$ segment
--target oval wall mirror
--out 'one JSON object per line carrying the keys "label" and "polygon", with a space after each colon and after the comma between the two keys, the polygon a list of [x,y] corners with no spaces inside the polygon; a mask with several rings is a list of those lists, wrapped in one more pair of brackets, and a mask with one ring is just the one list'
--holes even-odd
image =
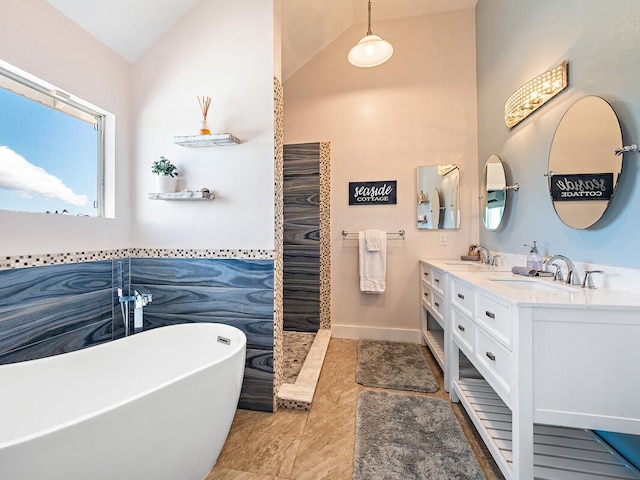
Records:
{"label": "oval wall mirror", "polygon": [[495,231],[501,224],[504,213],[506,198],[506,177],[503,164],[500,158],[495,154],[490,156],[485,165],[482,179],[480,203],[483,221],[486,228],[491,231]]}
{"label": "oval wall mirror", "polygon": [[615,154],[615,150],[622,146],[622,136],[619,121],[611,106],[602,98],[595,96],[585,96],[572,104],[562,118],[555,132],[550,150],[548,166],[549,189],[554,209],[563,223],[574,229],[583,229],[593,226],[604,214],[615,191],[622,168],[622,157]]}

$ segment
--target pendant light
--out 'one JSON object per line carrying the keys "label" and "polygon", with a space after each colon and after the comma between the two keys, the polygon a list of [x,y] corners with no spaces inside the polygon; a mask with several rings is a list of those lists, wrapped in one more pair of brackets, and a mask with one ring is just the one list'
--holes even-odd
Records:
{"label": "pendant light", "polygon": [[372,67],[380,65],[387,61],[393,55],[393,46],[388,42],[373,34],[371,28],[371,0],[368,0],[368,30],[366,36],[361,39],[350,51],[348,55],[349,62],[355,66],[360,67]]}

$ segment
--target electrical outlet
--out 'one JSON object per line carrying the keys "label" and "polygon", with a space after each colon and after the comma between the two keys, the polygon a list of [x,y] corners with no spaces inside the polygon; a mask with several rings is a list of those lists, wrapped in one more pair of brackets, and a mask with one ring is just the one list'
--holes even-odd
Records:
{"label": "electrical outlet", "polygon": [[446,234],[444,233],[440,233],[439,236],[439,245],[442,246],[446,246],[447,242]]}

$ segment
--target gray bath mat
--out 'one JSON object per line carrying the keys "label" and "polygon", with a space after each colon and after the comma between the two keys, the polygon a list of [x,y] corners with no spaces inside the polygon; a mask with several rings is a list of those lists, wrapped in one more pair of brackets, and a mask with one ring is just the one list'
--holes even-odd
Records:
{"label": "gray bath mat", "polygon": [[436,392],[439,387],[428,365],[419,345],[406,343],[373,341],[366,340],[358,343],[356,382],[362,385],[370,387],[385,388],[423,392]]}
{"label": "gray bath mat", "polygon": [[415,395],[406,395],[366,390],[360,393],[357,401],[355,446],[353,480],[410,480],[414,479],[445,480],[479,480],[485,477],[469,444],[448,402],[441,399]]}

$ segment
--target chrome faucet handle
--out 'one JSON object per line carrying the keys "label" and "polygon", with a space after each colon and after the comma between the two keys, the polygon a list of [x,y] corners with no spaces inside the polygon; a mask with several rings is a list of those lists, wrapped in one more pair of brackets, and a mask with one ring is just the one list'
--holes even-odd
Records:
{"label": "chrome faucet handle", "polygon": [[501,256],[498,254],[495,255],[494,254],[492,260],[491,265],[494,266],[499,266],[500,264],[500,262]]}
{"label": "chrome faucet handle", "polygon": [[134,298],[136,302],[136,306],[138,306],[138,302],[140,302],[141,306],[145,306],[149,303],[152,303],[152,298],[153,298],[151,293],[141,293],[136,290],[134,290]]}
{"label": "chrome faucet handle", "polygon": [[589,271],[586,271],[585,274],[584,279],[582,283],[582,288],[596,289],[594,288],[596,288],[593,282],[592,276],[591,276],[593,273],[604,274],[605,272],[601,270],[593,270]]}
{"label": "chrome faucet handle", "polygon": [[561,266],[555,263],[550,264],[556,269],[554,273],[553,280],[556,281],[564,281],[563,272],[562,274]]}

